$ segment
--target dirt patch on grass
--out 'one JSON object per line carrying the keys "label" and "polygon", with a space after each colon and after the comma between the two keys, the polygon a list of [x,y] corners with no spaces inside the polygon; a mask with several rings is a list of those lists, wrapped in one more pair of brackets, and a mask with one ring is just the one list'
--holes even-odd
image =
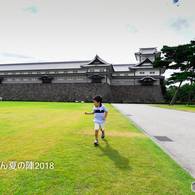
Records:
{"label": "dirt patch on grass", "polygon": [[[146,135],[141,133],[124,132],[118,131],[105,131],[105,135],[113,136],[117,136],[130,137],[146,137]],[[76,133],[86,134],[90,134],[94,135],[94,130],[85,130],[83,131],[78,132]],[[99,134],[101,134],[101,131],[99,131]]]}

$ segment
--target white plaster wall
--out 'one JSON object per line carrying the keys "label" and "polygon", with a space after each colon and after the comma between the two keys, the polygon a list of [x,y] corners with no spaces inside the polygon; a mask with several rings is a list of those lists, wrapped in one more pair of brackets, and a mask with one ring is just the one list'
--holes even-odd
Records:
{"label": "white plaster wall", "polygon": [[111,84],[111,81],[109,77],[107,77],[107,83],[110,84]]}
{"label": "white plaster wall", "polygon": [[[159,70],[153,69],[138,69],[135,73],[136,76],[145,76],[149,75],[150,76],[155,75],[159,75]],[[140,74],[140,72],[144,72],[144,74]],[[154,74],[152,73],[151,75],[151,72],[156,72]]]}
{"label": "white plaster wall", "polygon": [[[84,76],[75,76],[69,77],[65,77],[61,76],[63,77],[54,77],[54,80],[53,78],[52,83],[86,83],[87,78]],[[81,77],[84,79],[80,79]],[[79,80],[78,78],[79,77]]]}
{"label": "white plaster wall", "polygon": [[111,82],[112,85],[134,85],[134,79],[113,79]]}
{"label": "white plaster wall", "polygon": [[26,77],[19,77],[17,78],[3,78],[5,79],[1,82],[3,83],[7,83],[5,84],[10,83],[17,83],[15,84],[20,83],[42,83],[41,79],[40,81],[39,78],[31,77],[33,78],[29,77],[24,78]]}

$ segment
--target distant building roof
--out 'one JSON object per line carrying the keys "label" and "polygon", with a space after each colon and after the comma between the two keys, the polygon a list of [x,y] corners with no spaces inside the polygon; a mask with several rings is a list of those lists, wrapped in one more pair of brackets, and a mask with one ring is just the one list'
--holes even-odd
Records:
{"label": "distant building roof", "polygon": [[[91,60],[81,61],[74,61],[54,62],[44,62],[26,63],[4,64],[0,64],[0,71],[29,71],[54,70],[73,69],[87,68],[92,67],[105,67],[110,68],[114,71],[118,72],[123,71],[127,71],[139,68],[152,68],[152,61],[148,58],[145,59],[137,64],[111,64],[107,62],[102,59],[97,55]],[[141,54],[142,51],[142,53],[157,52],[156,48],[140,48],[140,52],[137,53]]]}
{"label": "distant building roof", "polygon": [[113,64],[113,67],[114,71],[117,71],[115,72],[120,71],[129,71],[129,67],[133,67],[136,65],[134,64]]}
{"label": "distant building roof", "polygon": [[46,62],[32,63],[8,64],[0,64],[0,71],[11,71],[34,70],[44,70],[61,69],[76,69],[80,68],[81,65],[84,64],[88,63],[90,61],[68,61],[64,62]]}

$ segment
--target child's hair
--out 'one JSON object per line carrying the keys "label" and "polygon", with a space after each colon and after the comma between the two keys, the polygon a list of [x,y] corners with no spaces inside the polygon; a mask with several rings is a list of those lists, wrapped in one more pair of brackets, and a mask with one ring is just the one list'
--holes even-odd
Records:
{"label": "child's hair", "polygon": [[98,94],[99,95],[97,95],[92,99],[98,102],[102,103],[102,96]]}

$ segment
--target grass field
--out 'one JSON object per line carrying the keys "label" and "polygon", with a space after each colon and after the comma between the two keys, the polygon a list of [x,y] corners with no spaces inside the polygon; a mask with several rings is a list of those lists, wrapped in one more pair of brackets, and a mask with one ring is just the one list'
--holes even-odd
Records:
{"label": "grass field", "polygon": [[0,102],[0,179],[1,183],[0,188],[0,194],[42,194],[46,195],[55,194],[69,195],[76,194],[101,194],[115,195],[131,194],[135,195],[150,194],[161,195],[174,194],[194,194],[191,190],[191,184],[195,180],[183,169],[127,119],[122,115],[110,104],[105,104],[108,109],[108,116],[105,130],[106,136],[103,141],[99,136],[99,146],[95,147],[93,143],[95,139],[94,132],[93,115],[84,115],[85,111],[91,112],[93,107],[93,103],[63,103],[19,102]]}
{"label": "grass field", "polygon": [[165,108],[173,109],[186,111],[195,112],[195,106],[193,105],[174,105],[172,106],[166,105],[160,104],[162,105],[150,105],[153,106]]}

